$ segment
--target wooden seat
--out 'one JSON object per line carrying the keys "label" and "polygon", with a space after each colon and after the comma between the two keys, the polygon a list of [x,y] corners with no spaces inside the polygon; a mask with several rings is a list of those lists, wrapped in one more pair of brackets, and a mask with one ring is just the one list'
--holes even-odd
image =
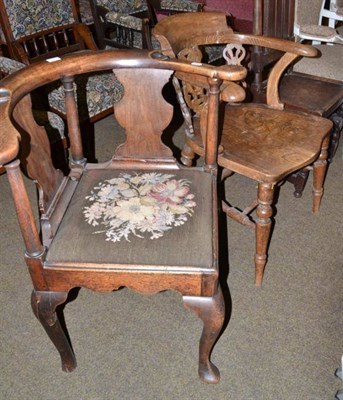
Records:
{"label": "wooden seat", "polygon": [[[33,282],[32,309],[61,355],[63,371],[72,371],[76,366],[75,357],[55,311],[57,306],[65,302],[70,290],[75,287],[83,287],[102,292],[110,292],[124,286],[144,294],[150,294],[169,289],[178,291],[182,295],[185,306],[195,311],[204,323],[199,352],[199,375],[204,382],[213,383],[219,382],[219,371],[210,360],[210,352],[222,329],[224,318],[224,303],[218,276],[217,154],[218,96],[221,79],[240,80],[246,75],[245,69],[237,66],[225,71],[205,66],[196,66],[172,60],[157,52],[152,53],[129,50],[114,50],[74,54],[54,63],[42,62],[23,68],[15,76],[9,75],[1,81],[0,96],[0,166],[5,166],[26,248],[25,257]],[[71,145],[71,169],[69,175],[64,175],[53,167],[45,130],[37,125],[32,116],[29,93],[35,88],[58,79],[72,81],[80,72],[87,73],[99,70],[112,70],[124,87],[124,96],[115,106],[115,117],[126,133],[126,141],[115,149],[113,158],[101,164],[87,163],[83,156],[81,136],[73,91],[66,92],[66,106]],[[162,92],[174,71],[200,76],[207,80],[210,87],[205,163],[203,167],[186,168],[177,163],[170,148],[161,142],[161,135],[172,119],[173,108],[164,98]],[[37,184],[39,196],[40,226],[37,228],[20,169],[20,165]]]}
{"label": "wooden seat", "polygon": [[[218,164],[224,168],[223,178],[235,172],[258,181],[257,199],[242,211],[225,203],[224,210],[228,215],[243,224],[256,229],[255,282],[257,286],[261,286],[267,258],[267,250],[270,238],[272,222],[274,192],[276,185],[293,172],[313,164],[313,211],[318,212],[323,190],[323,185],[327,163],[327,151],[332,123],[323,118],[302,113],[284,110],[278,94],[278,85],[281,75],[290,63],[300,56],[315,56],[316,52],[313,48],[279,39],[240,34],[236,34],[227,26],[225,13],[207,12],[206,13],[177,15],[166,18],[158,23],[154,30],[154,34],[159,41],[165,54],[175,54],[181,59],[185,59],[194,63],[202,63],[202,48],[209,45],[228,44],[222,53],[228,64],[239,64],[244,58],[245,49],[241,45],[249,45],[269,47],[286,53],[274,67],[269,77],[267,89],[267,105],[243,103],[225,107],[220,135],[220,143]],[[187,165],[191,165],[195,154],[204,155],[204,139],[206,132],[207,100],[206,91],[199,83],[184,75],[178,75],[183,87],[179,91],[179,98],[182,89],[185,101],[194,115],[193,126],[188,128],[188,137],[182,153],[182,161]],[[233,102],[226,94],[227,87],[224,81],[221,90],[221,97],[223,101]],[[250,214],[256,208],[257,219],[251,221]],[[187,108],[183,107],[188,123],[191,119]]]}

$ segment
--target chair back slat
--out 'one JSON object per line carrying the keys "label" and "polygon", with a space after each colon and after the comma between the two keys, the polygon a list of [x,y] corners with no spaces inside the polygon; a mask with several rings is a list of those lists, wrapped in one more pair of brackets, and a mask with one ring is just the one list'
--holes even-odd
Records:
{"label": "chair back slat", "polygon": [[[172,157],[172,153],[170,149],[162,143],[161,138],[162,132],[169,124],[172,118],[173,110],[172,106],[163,99],[162,90],[168,81],[172,73],[171,71],[165,71],[161,70],[151,71],[145,69],[132,72],[132,70],[119,70],[115,72],[117,77],[124,87],[124,94],[122,99],[119,103],[115,105],[115,115],[118,121],[125,129],[127,138],[125,143],[118,148],[115,153],[116,157],[122,157],[151,159],[163,157]],[[140,82],[149,82],[149,94],[146,93],[146,88]]]}

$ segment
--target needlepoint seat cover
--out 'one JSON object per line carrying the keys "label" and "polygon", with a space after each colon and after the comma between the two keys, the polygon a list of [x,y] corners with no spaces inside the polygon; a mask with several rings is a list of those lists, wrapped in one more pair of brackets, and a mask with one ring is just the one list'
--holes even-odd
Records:
{"label": "needlepoint seat cover", "polygon": [[80,266],[88,263],[97,264],[115,263],[125,265],[135,264],[139,265],[190,266],[212,269],[212,222],[211,194],[208,189],[211,185],[211,175],[196,170],[174,169],[176,170],[146,171],[130,170],[119,172],[115,170],[88,170],[83,175],[57,233],[48,251],[46,261],[46,266],[61,265]]}

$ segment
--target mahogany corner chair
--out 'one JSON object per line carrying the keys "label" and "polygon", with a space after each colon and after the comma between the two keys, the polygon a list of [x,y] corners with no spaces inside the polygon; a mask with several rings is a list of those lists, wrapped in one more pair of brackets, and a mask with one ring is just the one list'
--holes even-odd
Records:
{"label": "mahogany corner chair", "polygon": [[[293,172],[300,170],[307,166],[313,166],[313,211],[318,213],[323,192],[323,187],[327,166],[329,136],[333,122],[320,117],[294,111],[285,110],[278,93],[278,86],[281,75],[292,62],[302,56],[314,57],[317,51],[312,47],[280,39],[244,34],[237,34],[227,25],[226,14],[218,12],[206,12],[193,14],[179,14],[165,18],[155,26],[153,33],[161,45],[164,54],[195,63],[201,63],[204,51],[209,46],[227,44],[223,52],[223,58],[228,63],[218,68],[228,69],[228,64],[239,65],[244,60],[246,51],[243,45],[271,48],[285,53],[272,69],[267,84],[267,104],[243,103],[236,105],[227,104],[222,117],[218,163],[223,169],[223,179],[235,172],[258,182],[257,199],[242,211],[223,202],[223,209],[229,217],[255,230],[256,241],[255,260],[255,284],[259,287],[262,283],[271,231],[275,187]],[[184,75],[176,74],[174,82],[187,124],[186,130],[187,138],[182,153],[182,160],[185,165],[192,165],[195,154],[203,156],[206,148],[203,138],[206,133],[206,126],[202,120],[206,114],[208,91],[197,82],[184,82]],[[222,87],[221,101],[231,103],[231,98],[227,96],[225,82]],[[250,214],[256,209],[257,218],[253,219]]]}
{"label": "mahogany corner chair", "polygon": [[[71,55],[53,63],[41,62],[27,67],[1,80],[0,97],[0,166],[5,166],[26,250],[25,259],[33,282],[32,309],[61,355],[63,371],[72,371],[76,366],[75,357],[55,311],[57,306],[65,302],[69,291],[75,287],[83,287],[102,292],[110,292],[124,286],[144,294],[150,294],[169,289],[179,292],[186,307],[195,311],[204,323],[200,344],[199,375],[206,383],[218,383],[219,371],[210,360],[210,352],[220,333],[224,319],[224,303],[218,277],[217,141],[218,95],[221,80],[241,80],[247,72],[243,67],[234,66],[224,71],[208,66],[199,66],[170,59],[158,52],[126,50],[110,50]],[[68,77],[71,82],[77,74],[111,69],[124,87],[124,96],[114,107],[116,119],[126,131],[126,141],[115,149],[112,159],[102,164],[88,164],[83,155],[80,131],[73,92],[66,92],[66,106],[71,146],[71,172],[65,176],[52,165],[49,147],[44,128],[38,127],[32,117],[29,92],[44,84]],[[168,147],[161,142],[161,134],[171,121],[173,108],[163,97],[162,91],[174,71],[207,79],[209,87],[208,118],[204,167],[187,168],[177,163]],[[40,227],[36,226],[29,198],[24,185],[20,165],[36,183],[39,190]]]}

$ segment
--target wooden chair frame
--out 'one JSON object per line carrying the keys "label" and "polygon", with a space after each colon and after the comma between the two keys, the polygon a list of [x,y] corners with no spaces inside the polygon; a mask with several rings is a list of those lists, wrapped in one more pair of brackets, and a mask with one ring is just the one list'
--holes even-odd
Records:
{"label": "wooden chair frame", "polygon": [[[55,311],[57,306],[67,300],[68,292],[74,287],[83,287],[102,292],[109,292],[125,286],[141,293],[149,294],[169,289],[181,292],[186,307],[194,310],[204,323],[204,327],[200,342],[199,372],[201,379],[209,383],[218,383],[219,371],[210,360],[210,352],[220,333],[224,319],[224,303],[218,279],[218,263],[217,192],[217,155],[218,91],[221,80],[241,80],[247,72],[241,67],[233,67],[225,71],[210,67],[193,65],[168,58],[157,52],[122,51],[102,51],[71,55],[54,63],[42,62],[28,67],[2,80],[0,91],[0,166],[5,166],[17,213],[19,223],[26,248],[25,259],[33,282],[32,309],[60,354],[64,371],[72,371],[76,366],[75,357]],[[168,82],[173,71],[207,78],[209,86],[209,114],[204,168],[193,170],[205,185],[203,195],[207,196],[212,208],[205,210],[213,222],[206,233],[211,251],[207,262],[201,257],[200,263],[210,264],[196,267],[188,264],[163,265],[159,262],[150,264],[131,263],[127,261],[128,253],[123,254],[123,261],[118,261],[118,251],[114,252],[115,260],[103,262],[103,255],[113,256],[113,252],[101,252],[100,261],[71,261],[63,246],[62,257],[69,261],[54,261],[51,253],[55,242],[63,230],[63,221],[68,224],[75,210],[68,216],[68,210],[79,197],[78,193],[85,179],[86,190],[89,191],[88,177],[104,174],[110,175],[131,169],[151,173],[158,170],[189,175],[189,169],[178,165],[171,152],[160,140],[161,132],[170,122],[173,107],[162,98],[162,88]],[[118,120],[126,129],[127,137],[126,142],[117,148],[111,161],[100,164],[87,163],[83,155],[81,137],[73,90],[66,90],[67,115],[71,145],[71,172],[66,176],[52,166],[45,130],[37,126],[32,117],[29,93],[47,82],[61,79],[65,87],[70,89],[75,75],[99,70],[113,70],[123,83],[126,89],[122,101],[115,106],[115,113]],[[41,237],[37,228],[20,169],[20,165],[31,179],[38,183]],[[179,245],[176,252],[172,257],[180,257]],[[67,243],[72,242],[67,228]],[[86,240],[88,249],[92,241],[90,237]],[[149,85],[149,90],[143,87],[142,82]],[[141,252],[134,252],[135,256],[141,257]],[[156,118],[156,112],[161,112],[160,118]],[[143,113],[136,113],[138,106]],[[193,240],[191,233],[186,240]],[[137,89],[141,95],[136,97]]]}
{"label": "wooden chair frame", "polygon": [[[294,163],[285,161],[285,167],[280,164],[276,169],[277,160],[270,160],[272,165],[269,169],[259,162],[259,155],[256,149],[251,149],[245,154],[235,146],[241,140],[248,143],[251,126],[245,130],[243,124],[244,119],[243,112],[249,113],[249,106],[254,119],[261,113],[260,120],[254,121],[262,127],[265,119],[280,120],[273,129],[277,132],[277,124],[281,125],[281,120],[288,115],[290,120],[297,118],[300,126],[294,128],[304,132],[311,118],[304,116],[304,123],[301,122],[302,117],[285,111],[278,90],[281,77],[285,70],[297,59],[302,56],[313,57],[318,53],[315,48],[280,39],[244,34],[238,34],[228,27],[225,14],[216,12],[207,12],[194,15],[182,14],[166,18],[156,25],[152,34],[160,41],[162,51],[168,55],[192,62],[201,63],[202,54],[198,46],[229,44],[267,47],[285,53],[274,66],[269,75],[266,90],[266,105],[241,105],[237,110],[242,109],[242,115],[233,107],[225,109],[225,115],[230,115],[240,121],[234,131],[229,126],[235,126],[235,121],[225,117],[224,127],[222,131],[222,143],[226,141],[226,145],[230,146],[227,132],[236,132],[237,136],[230,137],[234,151],[226,150],[223,144],[219,150],[218,164],[224,168],[223,179],[235,172],[258,181],[257,200],[242,211],[227,204],[223,204],[223,209],[230,217],[243,224],[255,229],[256,235],[255,270],[255,284],[259,287],[262,283],[264,271],[267,260],[267,251],[270,239],[272,222],[274,192],[276,185],[293,172],[300,170],[316,161],[314,165],[313,211],[318,212],[323,189],[323,185],[327,163],[329,136],[332,126],[332,122],[312,116],[318,123],[318,135],[312,130],[313,139],[302,139],[311,150],[305,155],[294,159]],[[206,93],[198,92],[199,85],[196,81],[190,88],[184,85],[184,91],[189,92],[189,100],[187,106],[194,111],[197,118],[187,118],[188,124],[193,122],[193,128],[188,126],[188,133],[193,129],[197,134],[188,136],[186,144],[182,152],[182,160],[185,165],[191,165],[195,154],[202,156],[204,149],[202,138],[206,129],[201,120],[206,113]],[[275,151],[280,151],[280,159],[283,159],[282,149],[286,143],[282,141],[282,131],[279,138],[274,138],[281,141]],[[232,102],[225,94],[225,82],[222,88],[222,100]],[[252,222],[248,215],[256,208],[257,218]],[[231,62],[238,65],[240,60],[233,55]],[[257,137],[261,134],[256,131],[256,143],[264,143]],[[313,146],[312,140],[318,140],[316,150]],[[256,162],[252,159],[251,154],[256,154]],[[177,77],[184,82],[184,74]],[[265,126],[265,132],[269,131],[271,127]],[[293,146],[292,152],[297,152],[297,147]],[[184,106],[184,115],[188,114]],[[187,93],[185,97],[187,103]]]}

